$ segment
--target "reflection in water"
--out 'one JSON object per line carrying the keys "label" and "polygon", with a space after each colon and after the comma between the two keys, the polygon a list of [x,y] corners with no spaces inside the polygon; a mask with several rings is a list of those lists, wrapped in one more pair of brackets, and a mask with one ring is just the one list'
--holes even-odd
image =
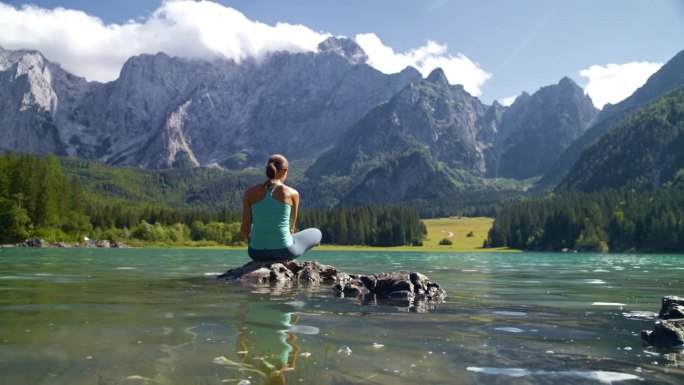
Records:
{"label": "reflection in water", "polygon": [[[301,350],[296,343],[297,337],[296,332],[307,334],[318,334],[318,329],[312,326],[298,325],[301,317],[294,310],[303,306],[302,301],[293,301],[285,303],[270,300],[269,296],[262,297],[257,293],[252,293],[249,299],[240,301],[234,317],[235,327],[239,333],[235,343],[235,351],[240,360],[240,369],[255,374],[261,378],[263,384],[285,385],[285,373],[294,370]],[[225,357],[217,358],[216,363],[231,364]]]}

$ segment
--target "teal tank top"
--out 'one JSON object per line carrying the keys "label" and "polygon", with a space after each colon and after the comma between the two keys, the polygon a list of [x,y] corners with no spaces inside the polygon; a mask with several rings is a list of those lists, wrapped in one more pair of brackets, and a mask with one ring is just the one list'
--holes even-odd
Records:
{"label": "teal tank top", "polygon": [[274,185],[271,189],[267,189],[266,196],[260,201],[251,206],[252,223],[250,247],[254,249],[282,249],[291,246],[293,242],[290,230],[290,222],[291,206],[273,198],[273,190],[281,185],[279,183]]}

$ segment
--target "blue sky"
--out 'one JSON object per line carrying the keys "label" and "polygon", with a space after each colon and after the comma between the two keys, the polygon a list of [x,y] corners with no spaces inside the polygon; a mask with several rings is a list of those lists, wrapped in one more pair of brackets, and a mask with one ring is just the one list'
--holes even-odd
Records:
{"label": "blue sky", "polygon": [[488,104],[496,100],[509,102],[523,91],[531,93],[546,85],[555,84],[564,76],[572,78],[590,95],[599,108],[606,102],[617,102],[630,94],[664,63],[684,48],[684,1],[678,0],[292,0],[216,0],[212,2],[145,0],[96,1],[92,0],[54,0],[0,1],[0,46],[11,49],[26,48],[37,49],[69,70],[90,80],[108,81],[115,79],[124,60],[135,54],[163,51],[176,56],[203,57],[224,56],[239,60],[249,56],[262,57],[272,50],[310,51],[326,36],[344,36],[355,39],[369,54],[370,64],[384,72],[395,72],[407,65],[414,65],[426,75],[435,66],[443,67],[451,83],[464,84],[468,91]]}

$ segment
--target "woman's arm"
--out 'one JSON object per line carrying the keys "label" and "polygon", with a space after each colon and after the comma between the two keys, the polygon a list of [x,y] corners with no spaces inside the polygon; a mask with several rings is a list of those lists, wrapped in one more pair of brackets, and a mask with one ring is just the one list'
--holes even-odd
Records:
{"label": "woman's arm", "polygon": [[290,232],[293,233],[296,231],[296,221],[298,212],[299,200],[299,195],[297,191],[293,189],[289,189],[291,190],[291,196],[292,204],[290,216]]}
{"label": "woman's arm", "polygon": [[243,200],[241,227],[239,236],[242,241],[249,242],[249,237],[251,230],[252,221],[251,214],[251,206],[250,202],[248,198],[249,191],[245,193]]}

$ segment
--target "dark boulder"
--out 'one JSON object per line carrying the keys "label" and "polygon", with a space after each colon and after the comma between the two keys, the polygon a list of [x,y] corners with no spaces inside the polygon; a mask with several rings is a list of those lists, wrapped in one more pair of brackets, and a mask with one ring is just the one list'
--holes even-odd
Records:
{"label": "dark boulder", "polygon": [[50,243],[42,239],[38,238],[33,238],[31,239],[27,239],[24,243],[19,245],[19,246],[32,247],[43,248],[52,246],[50,244]]}
{"label": "dark boulder", "polygon": [[404,271],[398,271],[396,272],[375,274],[371,276],[361,275],[352,275],[349,281],[344,282],[340,282],[335,285],[334,290],[344,296],[363,296],[371,294],[381,298],[402,300],[403,301],[411,301],[415,300],[422,301],[440,301],[446,298],[446,292],[436,283],[430,282],[426,276],[420,273]]}
{"label": "dark boulder", "polygon": [[655,323],[653,331],[645,330],[641,333],[642,339],[646,342],[659,348],[680,348],[684,347],[684,298],[673,296],[667,296],[662,298],[661,308],[657,319]]}

